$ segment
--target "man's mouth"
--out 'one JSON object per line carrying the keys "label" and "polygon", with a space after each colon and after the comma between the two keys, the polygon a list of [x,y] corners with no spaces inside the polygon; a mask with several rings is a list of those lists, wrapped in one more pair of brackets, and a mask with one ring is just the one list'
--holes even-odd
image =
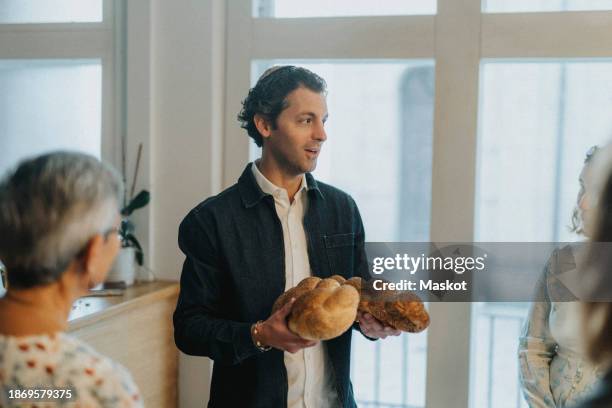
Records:
{"label": "man's mouth", "polygon": [[320,148],[306,148],[305,150],[309,153],[313,154],[314,155],[318,155],[319,151],[320,153]]}

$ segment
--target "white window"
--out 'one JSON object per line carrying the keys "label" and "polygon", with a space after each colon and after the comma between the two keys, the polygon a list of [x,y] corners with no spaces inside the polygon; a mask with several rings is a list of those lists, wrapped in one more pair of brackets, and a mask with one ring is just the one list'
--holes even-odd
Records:
{"label": "white window", "polygon": [[[314,176],[318,179],[349,192],[359,205],[368,241],[383,242],[407,241],[426,242],[429,238],[429,217],[431,190],[431,162],[433,117],[434,67],[431,60],[358,61],[336,61],[316,60],[300,61],[285,60],[281,61],[257,61],[253,66],[253,82],[270,66],[276,64],[290,64],[304,66],[326,79],[328,87],[327,101],[329,117],[325,128],[329,136],[324,145]],[[358,406],[375,407],[387,404],[394,406],[425,406],[427,331],[416,335],[391,338],[384,342],[373,343],[360,336],[353,336],[351,373]],[[253,142],[252,158],[259,157],[259,151]]]}
{"label": "white window", "polygon": [[[315,175],[353,194],[363,214],[368,240],[429,240],[441,242],[498,241],[545,241],[577,239],[567,230],[578,187],[578,172],[588,147],[609,138],[612,91],[608,58],[612,58],[612,48],[609,41],[612,13],[598,10],[612,9],[609,0],[571,1],[439,0],[435,2],[377,2],[349,2],[355,7],[344,7],[344,2],[311,1],[306,8],[290,0],[228,2],[226,113],[224,184],[233,184],[249,158],[249,139],[236,123],[236,115],[251,83],[268,65],[291,62],[309,67],[329,80],[329,134]],[[525,406],[518,385],[516,359],[518,332],[525,314],[525,303],[430,303],[431,326],[423,336],[408,335],[374,344],[355,338],[352,379],[357,400],[365,407],[492,408]],[[397,70],[429,72],[433,89],[422,95],[424,82],[409,92],[402,91]],[[372,106],[368,96],[377,89],[381,92],[383,124],[364,120]],[[382,151],[354,151],[346,133],[368,146]],[[384,77],[376,87],[353,78],[369,78]],[[355,174],[376,181],[370,190]],[[381,146],[371,144],[372,129]],[[384,152],[395,149],[397,153],[389,158]],[[425,125],[431,114],[433,127]],[[353,125],[364,131],[353,133]],[[351,78],[353,86],[343,84]]]}
{"label": "white window", "polygon": [[43,0],[3,0],[0,4],[0,23],[64,23],[87,22],[103,22],[103,0],[55,0],[51,1]]}
{"label": "white window", "polygon": [[298,0],[253,0],[254,7],[253,16],[258,17],[293,18],[322,17],[392,15],[411,15],[436,14],[436,0],[386,0],[382,2],[375,2],[368,0],[343,0],[306,2]]}
{"label": "white window", "polygon": [[598,10],[612,10],[612,0],[483,0],[483,11],[492,13],[513,12],[540,12],[563,11]]}
{"label": "white window", "polygon": [[119,25],[121,2],[94,0],[10,0],[0,2],[0,149],[2,156],[0,163],[0,175],[23,158],[59,149],[78,150],[103,158],[120,167],[122,116],[120,38]]}
{"label": "white window", "polygon": [[[604,61],[548,61],[506,62],[498,60],[483,61],[481,69],[480,129],[478,143],[478,157],[475,236],[477,241],[537,242],[566,242],[584,239],[570,231],[571,219],[579,188],[579,177],[587,151],[593,146],[605,144],[612,132],[612,63]],[[472,338],[473,349],[479,351],[473,355],[471,370],[473,381],[473,407],[525,407],[518,381],[518,364],[515,351],[518,347],[518,338],[529,303],[476,303],[473,308],[474,324]]]}

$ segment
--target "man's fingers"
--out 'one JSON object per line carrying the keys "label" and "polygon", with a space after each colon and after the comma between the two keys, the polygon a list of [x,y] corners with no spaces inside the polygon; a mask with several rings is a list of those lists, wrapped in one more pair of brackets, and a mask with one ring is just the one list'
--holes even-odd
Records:
{"label": "man's fingers", "polygon": [[359,319],[359,324],[362,326],[366,326],[370,324],[372,320],[368,316],[370,315],[366,314],[363,314]]}
{"label": "man's fingers", "polygon": [[291,310],[294,302],[295,302],[295,298],[290,298],[292,299],[288,302],[281,308],[275,313],[277,313],[279,317],[283,318],[287,317]]}
{"label": "man's fingers", "polygon": [[378,320],[370,314],[368,313],[364,313],[363,318],[364,319],[360,320],[360,324],[363,324],[368,326],[373,330],[381,330],[385,327],[379,322],[381,321]]}
{"label": "man's fingers", "polygon": [[297,337],[297,339],[293,341],[294,345],[296,345],[302,347],[310,347],[315,345],[319,342],[315,340],[304,339],[300,337]]}
{"label": "man's fingers", "polygon": [[388,336],[398,336],[402,332],[390,326],[385,326],[378,320],[369,313],[362,313],[359,317],[359,322],[361,326],[363,331],[369,332],[371,334],[376,335],[381,338],[384,338]]}
{"label": "man's fingers", "polygon": [[391,336],[398,336],[401,332],[398,330],[394,328],[386,325],[384,329],[387,334]]}
{"label": "man's fingers", "polygon": [[298,343],[309,341],[309,340],[304,339],[298,335],[294,333],[287,327],[287,333],[285,338],[287,342]]}
{"label": "man's fingers", "polygon": [[315,346],[318,342],[316,341],[303,341],[303,340],[299,342],[294,342],[287,344],[284,348],[284,350],[288,352],[293,354],[297,352],[302,349],[311,347]]}
{"label": "man's fingers", "polygon": [[370,330],[375,331],[384,331],[384,327],[376,320],[373,320],[368,323]]}
{"label": "man's fingers", "polygon": [[384,339],[389,336],[398,336],[402,332],[389,326],[385,326],[381,324],[378,320],[369,315],[364,317],[360,322],[361,329],[366,336]]}

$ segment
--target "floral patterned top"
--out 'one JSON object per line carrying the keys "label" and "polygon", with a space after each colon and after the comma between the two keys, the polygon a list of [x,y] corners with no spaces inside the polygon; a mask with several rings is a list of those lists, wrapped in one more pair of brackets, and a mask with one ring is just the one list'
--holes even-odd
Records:
{"label": "floral patterned top", "polygon": [[548,262],[536,296],[538,301],[532,303],[519,343],[518,353],[521,384],[525,398],[531,408],[559,408],[571,406],[579,402],[592,393],[603,373],[599,368],[591,365],[581,350],[580,327],[580,302],[567,300],[573,299],[564,283],[570,276],[579,273],[573,253],[574,249],[568,245],[553,253]]}
{"label": "floral patterned top", "polygon": [[25,407],[29,408],[50,406],[30,398],[26,403],[9,398],[9,390],[40,389],[71,389],[73,396],[72,400],[64,399],[53,400],[53,407],[88,408],[124,408],[143,407],[142,399],[137,387],[126,369],[108,358],[101,355],[83,342],[64,333],[59,333],[52,335],[43,335],[19,337],[0,335],[0,408]]}

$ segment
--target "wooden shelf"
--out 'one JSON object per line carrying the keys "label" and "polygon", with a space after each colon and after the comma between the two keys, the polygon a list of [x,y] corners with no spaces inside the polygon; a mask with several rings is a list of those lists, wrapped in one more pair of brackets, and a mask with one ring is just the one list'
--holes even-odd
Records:
{"label": "wooden shelf", "polygon": [[149,304],[165,298],[178,296],[179,286],[177,282],[161,281],[141,283],[125,289],[123,294],[118,296],[88,296],[80,298],[73,304],[73,308],[69,316],[69,332],[99,321],[108,318],[135,308]]}
{"label": "wooden shelf", "polygon": [[179,291],[179,283],[158,281],[140,284],[126,289],[121,296],[83,297],[76,301],[69,317],[69,333],[87,343],[102,354],[125,366],[131,373],[142,394],[145,405],[149,408],[172,408],[177,406],[178,351],[174,343],[172,317]]}

